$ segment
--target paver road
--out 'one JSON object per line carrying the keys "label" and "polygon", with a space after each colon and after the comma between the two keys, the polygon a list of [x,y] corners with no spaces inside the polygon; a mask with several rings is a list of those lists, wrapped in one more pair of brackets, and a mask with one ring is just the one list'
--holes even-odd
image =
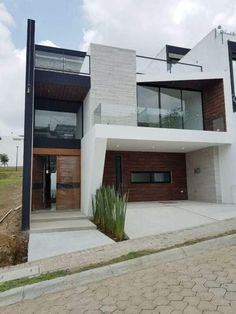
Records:
{"label": "paver road", "polygon": [[20,313],[25,314],[30,313],[94,313],[112,313],[116,314],[121,313],[170,313],[174,314],[187,313],[192,314],[203,313],[207,314],[214,313],[236,314],[236,247],[230,247],[201,254],[193,257],[171,262],[154,267],[121,275],[73,289],[63,291],[58,293],[50,294],[31,300],[26,301],[6,307],[0,309],[0,313],[8,314]]}

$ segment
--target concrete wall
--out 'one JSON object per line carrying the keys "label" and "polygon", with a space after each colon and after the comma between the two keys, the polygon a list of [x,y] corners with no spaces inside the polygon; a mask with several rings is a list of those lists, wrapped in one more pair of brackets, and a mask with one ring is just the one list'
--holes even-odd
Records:
{"label": "concrete wall", "polygon": [[230,130],[234,137],[232,145],[230,145],[219,147],[219,171],[221,180],[222,202],[225,203],[236,203],[236,165],[235,161],[236,151],[236,113],[233,114],[232,105],[231,81],[229,67],[228,44],[228,40],[232,41],[236,41],[236,36],[221,34],[213,29],[209,34],[200,41],[187,55],[183,57],[182,62],[198,64],[203,65],[203,72],[208,73],[217,71],[221,71],[225,74],[224,85],[224,90],[225,106],[227,126],[227,130]]}
{"label": "concrete wall", "polygon": [[222,202],[221,190],[220,181],[219,168],[218,147],[209,147],[211,148],[202,149],[197,151],[191,152],[186,154],[187,185],[188,191],[188,199],[191,200],[214,202],[218,203]]}
{"label": "concrete wall", "polygon": [[92,196],[96,193],[96,189],[98,189],[102,183],[103,173],[105,158],[106,151],[107,139],[103,138],[95,138],[95,130],[94,128],[84,136],[81,143],[81,210],[84,214],[88,216],[92,216]]}
{"label": "concrete wall", "polygon": [[[109,110],[109,106],[116,106],[117,110],[112,110],[116,118],[120,118],[120,124],[135,125],[137,125],[137,115],[135,114],[137,110],[136,89],[136,53],[132,50],[116,48],[95,44],[91,44],[90,48],[91,64],[91,88],[84,102],[84,129],[86,134],[93,124],[94,116],[94,111],[100,103],[102,107],[102,112],[105,116],[108,109],[108,115],[110,114]],[[132,117],[125,122],[122,119],[122,115],[126,110],[127,106],[129,110],[128,114]],[[119,124],[118,120],[116,124]]]}

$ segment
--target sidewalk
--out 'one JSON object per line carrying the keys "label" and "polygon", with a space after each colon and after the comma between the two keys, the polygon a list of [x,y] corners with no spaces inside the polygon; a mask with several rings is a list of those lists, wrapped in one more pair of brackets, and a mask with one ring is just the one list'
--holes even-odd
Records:
{"label": "sidewalk", "polygon": [[195,242],[206,239],[210,237],[214,237],[220,234],[229,233],[233,230],[236,230],[236,218],[233,218],[222,221],[183,230],[135,239],[107,245],[96,248],[62,255],[9,267],[0,268],[0,278],[2,281],[32,275],[38,275],[42,273],[60,270],[68,270],[72,271],[81,269],[89,265],[103,262],[107,262],[114,258],[116,258],[131,252],[147,250],[161,250],[182,245],[187,243]]}

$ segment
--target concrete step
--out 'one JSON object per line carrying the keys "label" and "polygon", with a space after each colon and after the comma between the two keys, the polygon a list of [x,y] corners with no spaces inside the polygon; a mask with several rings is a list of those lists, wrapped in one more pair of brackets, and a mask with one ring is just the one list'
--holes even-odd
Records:
{"label": "concrete step", "polygon": [[70,219],[72,220],[67,220],[47,221],[41,222],[35,221],[31,222],[30,232],[33,233],[38,233],[57,232],[70,231],[91,230],[95,230],[97,229],[96,225],[87,219]]}
{"label": "concrete step", "polygon": [[79,211],[77,210],[72,211],[70,210],[65,211],[57,210],[55,211],[47,211],[33,212],[31,216],[31,222],[40,222],[57,221],[74,220],[87,219],[87,217]]}

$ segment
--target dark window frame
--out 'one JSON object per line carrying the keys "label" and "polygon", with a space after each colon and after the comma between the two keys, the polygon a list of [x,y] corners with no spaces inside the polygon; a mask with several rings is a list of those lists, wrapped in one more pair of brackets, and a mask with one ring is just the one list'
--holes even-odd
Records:
{"label": "dark window frame", "polygon": [[[170,170],[162,170],[164,171],[159,170],[156,170],[152,171],[130,171],[130,183],[133,184],[172,184],[172,171]],[[132,174],[136,174],[134,173],[148,173],[150,178],[150,180],[149,182],[145,181],[141,181],[137,182],[132,181]],[[157,173],[165,173],[169,174],[169,180],[167,181],[160,182],[156,182],[154,179],[154,174]]]}
{"label": "dark window frame", "polygon": [[230,76],[231,84],[232,98],[233,112],[236,112],[236,86],[234,86],[234,81],[233,64],[233,60],[235,60],[236,62],[236,42],[234,42],[228,41],[228,46],[229,64]]}
{"label": "dark window frame", "polygon": [[[202,114],[203,132],[205,129],[205,123],[204,112],[204,108],[203,91],[199,89],[183,88],[173,87],[169,87],[161,84],[161,85],[156,86],[151,84],[146,84],[140,83],[136,85],[137,99],[137,108],[138,106],[138,100],[139,102],[138,95],[138,87],[141,86],[152,86],[157,88],[158,90],[158,103],[160,112],[159,114],[159,118],[160,128],[162,128],[162,123],[161,108],[162,110],[161,103],[161,89],[163,88],[168,89],[179,90],[181,94],[181,101],[182,111],[183,109],[183,100],[182,95],[184,91],[196,92],[200,93],[201,97],[201,104]],[[185,130],[190,130],[184,128],[184,117],[182,117],[182,129]],[[138,120],[138,112],[137,115],[137,126],[142,127]],[[235,54],[235,59],[236,57],[236,52]]]}

